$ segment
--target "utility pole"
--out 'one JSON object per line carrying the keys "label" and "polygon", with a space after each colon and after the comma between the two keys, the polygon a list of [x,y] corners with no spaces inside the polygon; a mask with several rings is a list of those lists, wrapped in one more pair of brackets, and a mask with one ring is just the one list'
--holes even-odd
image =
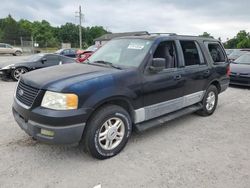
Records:
{"label": "utility pole", "polygon": [[81,6],[79,6],[79,12],[75,12],[78,14],[76,17],[79,17],[79,40],[80,50],[82,47],[82,20],[83,16],[81,8]]}

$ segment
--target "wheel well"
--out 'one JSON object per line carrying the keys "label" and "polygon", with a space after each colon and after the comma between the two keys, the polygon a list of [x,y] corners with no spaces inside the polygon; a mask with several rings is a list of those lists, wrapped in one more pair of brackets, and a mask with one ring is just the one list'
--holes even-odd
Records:
{"label": "wheel well", "polygon": [[221,89],[220,83],[218,81],[214,81],[209,85],[213,85],[216,86],[217,90],[218,88],[218,93],[220,93]]}
{"label": "wheel well", "polygon": [[105,101],[100,104],[99,104],[96,106],[94,111],[93,111],[88,119],[100,108],[104,106],[109,104],[114,105],[120,106],[126,110],[129,114],[133,123],[134,119],[134,110],[131,104],[125,99],[113,99]]}

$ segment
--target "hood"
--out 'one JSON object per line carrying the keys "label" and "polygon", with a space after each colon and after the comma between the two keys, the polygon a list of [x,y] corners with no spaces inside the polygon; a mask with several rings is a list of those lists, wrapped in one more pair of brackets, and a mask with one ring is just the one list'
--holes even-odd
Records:
{"label": "hood", "polygon": [[250,74],[250,64],[241,64],[231,63],[230,66],[231,72],[234,73],[235,73]]}
{"label": "hood", "polygon": [[66,64],[58,66],[54,66],[30,72],[23,75],[22,74],[21,80],[25,83],[39,89],[47,89],[53,91],[61,91],[65,88],[72,86],[74,84],[84,81],[110,74],[114,72],[120,71],[122,70],[119,70],[107,67],[97,66],[85,64],[80,64],[74,63],[76,64]]}
{"label": "hood", "polygon": [[20,66],[35,63],[33,62],[24,60],[20,60],[20,62],[16,62],[18,63],[12,61],[6,62],[0,65],[0,69],[5,67],[8,66],[11,68]]}

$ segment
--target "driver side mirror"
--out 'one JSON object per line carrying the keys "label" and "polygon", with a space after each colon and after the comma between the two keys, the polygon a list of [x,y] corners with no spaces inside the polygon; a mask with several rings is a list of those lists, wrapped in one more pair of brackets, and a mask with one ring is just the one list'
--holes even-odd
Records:
{"label": "driver side mirror", "polygon": [[41,60],[42,63],[45,63],[47,60],[44,56]]}
{"label": "driver side mirror", "polygon": [[161,71],[165,68],[166,60],[167,59],[161,58],[153,58],[151,66],[149,68],[150,71],[156,73]]}

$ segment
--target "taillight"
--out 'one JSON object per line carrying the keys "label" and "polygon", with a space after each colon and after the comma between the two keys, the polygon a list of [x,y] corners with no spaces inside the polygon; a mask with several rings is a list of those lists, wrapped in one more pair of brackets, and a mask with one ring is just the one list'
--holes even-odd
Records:
{"label": "taillight", "polygon": [[229,78],[231,72],[230,65],[228,65],[226,74]]}

